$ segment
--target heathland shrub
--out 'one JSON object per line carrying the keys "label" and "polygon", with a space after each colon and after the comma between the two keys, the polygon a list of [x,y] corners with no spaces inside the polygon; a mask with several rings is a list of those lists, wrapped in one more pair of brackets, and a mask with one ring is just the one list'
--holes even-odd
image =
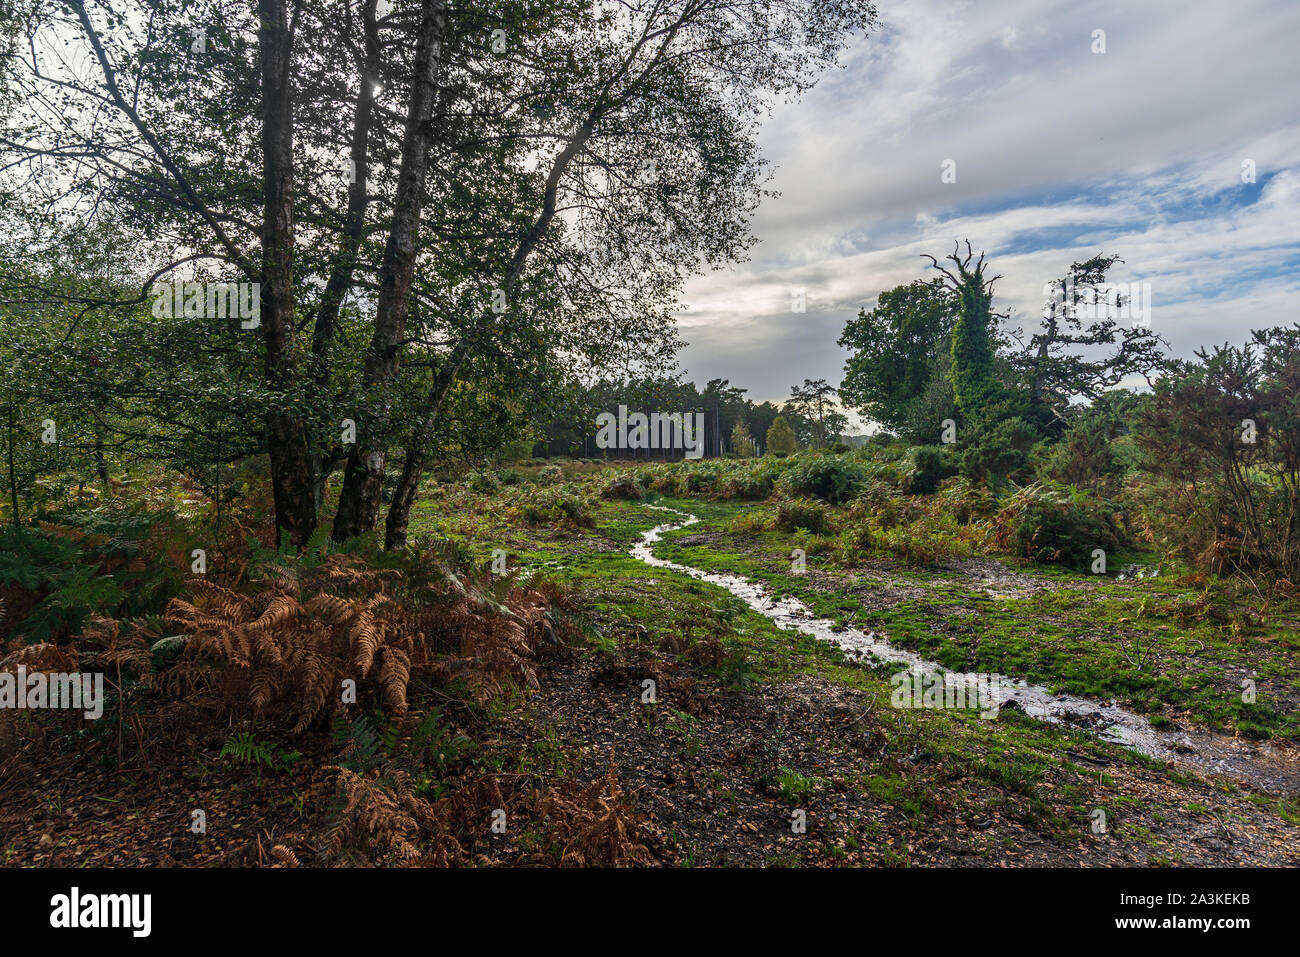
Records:
{"label": "heathland shrub", "polygon": [[1120,547],[1122,530],[1116,522],[1113,511],[1107,503],[1086,492],[1051,482],[1042,482],[1021,489],[1008,500],[997,516],[997,544],[1033,561],[1058,564],[1081,570],[1091,567],[1094,548],[1112,552]]}
{"label": "heathland shrub", "polygon": [[981,431],[964,447],[960,455],[960,470],[962,475],[974,480],[1007,479],[1022,481],[1030,477],[1028,465],[1030,451],[1042,436],[1031,423],[1020,417],[1012,417],[997,422]]}
{"label": "heathland shrub", "polygon": [[903,476],[903,490],[911,494],[932,494],[937,490],[941,481],[954,473],[954,464],[944,448],[939,446],[917,446],[911,452],[908,458],[908,466]]}
{"label": "heathland shrub", "polygon": [[600,491],[601,498],[610,499],[637,500],[644,498],[646,491],[643,485],[635,474],[624,472],[620,472],[611,477]]}
{"label": "heathland shrub", "polygon": [[1300,325],[1253,332],[1252,340],[1242,348],[1225,346],[1197,353],[1198,362],[1182,363],[1158,383],[1146,409],[1139,415],[1134,437],[1143,455],[1143,466],[1154,486],[1145,503],[1144,518],[1154,540],[1211,572],[1259,569],[1278,577],[1300,582],[1300,406],[1295,399],[1300,387]]}
{"label": "heathland shrub", "polygon": [[926,516],[915,522],[898,524],[878,532],[874,539],[874,546],[877,551],[905,564],[923,566],[972,556],[978,549],[978,542],[974,540],[969,530],[959,525],[949,517]]}
{"label": "heathland shrub", "polygon": [[989,520],[997,513],[999,505],[996,496],[985,486],[962,477],[957,477],[943,481],[936,496],[935,504],[944,512],[952,515],[959,525],[968,525]]}
{"label": "heathland shrub", "polygon": [[765,456],[760,458],[673,462],[650,465],[637,469],[633,473],[644,489],[671,496],[698,496],[716,499],[738,499],[761,500],[771,495],[787,462],[775,457]]}
{"label": "heathland shrub", "polygon": [[870,510],[881,507],[897,495],[898,491],[895,486],[874,475],[869,475],[862,484],[853,503],[854,507],[861,506]]}
{"label": "heathland shrub", "polygon": [[963,558],[976,554],[984,548],[987,534],[982,524],[964,525],[942,494],[934,496],[890,496],[880,505],[872,505],[864,496],[855,501],[843,518],[837,545],[841,559],[850,563],[868,555],[874,555],[913,565],[928,565],[939,561]]}
{"label": "heathland shrub", "polygon": [[501,482],[495,474],[485,471],[478,471],[470,474],[467,479],[466,486],[472,492],[480,494],[491,494],[500,490]]}
{"label": "heathland shrub", "polygon": [[728,521],[727,526],[728,531],[734,534],[746,536],[757,535],[772,530],[774,519],[766,517],[755,511],[745,511],[735,516]]}
{"label": "heathland shrub", "polygon": [[905,454],[897,457],[874,457],[863,463],[866,480],[880,483],[896,492],[901,491],[906,476],[910,468],[910,455]]}
{"label": "heathland shrub", "polygon": [[842,504],[853,498],[860,488],[866,476],[863,466],[858,462],[843,456],[816,455],[801,458],[784,471],[777,483],[778,490],[792,497],[805,496],[817,497],[832,504]]}
{"label": "heathland shrub", "polygon": [[682,463],[678,488],[681,493],[688,494],[711,495],[717,489],[724,466],[716,461],[695,463]]}
{"label": "heathland shrub", "polygon": [[521,516],[530,524],[561,524],[576,527],[592,527],[595,523],[590,511],[589,503],[569,486],[536,487],[524,497],[519,507]]}
{"label": "heathland shrub", "polygon": [[764,499],[771,495],[777,480],[783,470],[783,464],[774,456],[737,462],[722,476],[718,494],[719,498]]}
{"label": "heathland shrub", "polygon": [[1061,483],[1091,490],[1100,494],[1113,494],[1118,490],[1126,468],[1116,454],[1115,442],[1120,426],[1118,417],[1104,409],[1079,415],[1073,420],[1060,441],[1043,450],[1036,467],[1039,477],[1052,479]]}
{"label": "heathland shrub", "polygon": [[776,527],[784,531],[792,531],[803,529],[818,534],[824,534],[830,531],[830,521],[826,507],[817,502],[805,499],[781,500],[777,507]]}

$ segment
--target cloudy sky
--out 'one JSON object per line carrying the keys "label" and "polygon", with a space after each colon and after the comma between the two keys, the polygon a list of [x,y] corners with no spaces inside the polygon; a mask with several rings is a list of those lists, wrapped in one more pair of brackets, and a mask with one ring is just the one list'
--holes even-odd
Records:
{"label": "cloudy sky", "polygon": [[[1077,261],[1103,251],[1125,259],[1111,271],[1111,281],[1150,283],[1153,327],[1183,356],[1208,343],[1241,342],[1252,328],[1300,321],[1300,3],[1295,0],[1107,0],[1096,2],[1041,0],[880,0],[881,28],[854,47],[802,102],[778,108],[761,136],[781,196],[764,203],[753,225],[760,241],[747,263],[694,280],[686,289],[681,364],[697,383],[719,375],[748,388],[754,399],[780,399],[806,377],[840,382],[846,354],[836,343],[846,320],[885,290],[925,274],[924,252],[944,256],[959,238],[988,253],[998,282],[996,306],[1012,309],[1012,322],[1033,323],[1041,313],[1043,285]],[[792,312],[791,292],[806,289],[806,313]],[[943,161],[955,161],[956,183],[941,182]],[[1104,30],[1105,53],[1092,52],[1097,30]],[[1255,183],[1242,182],[1245,162],[1253,160]]]}

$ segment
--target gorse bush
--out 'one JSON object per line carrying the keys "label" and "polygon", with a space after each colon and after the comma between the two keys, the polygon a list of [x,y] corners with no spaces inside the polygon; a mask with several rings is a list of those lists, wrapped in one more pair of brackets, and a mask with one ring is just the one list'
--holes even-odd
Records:
{"label": "gorse bush", "polygon": [[1104,494],[1118,493],[1125,469],[1117,454],[1115,442],[1120,425],[1117,418],[1102,411],[1079,415],[1069,426],[1061,441],[1043,450],[1035,472],[1041,477]]}
{"label": "gorse bush", "polygon": [[954,472],[954,466],[945,449],[940,446],[918,446],[912,450],[908,460],[910,467],[904,474],[903,483],[903,490],[912,494],[931,494],[937,490],[940,482]]}
{"label": "gorse bush", "polygon": [[830,522],[827,510],[822,504],[804,499],[781,500],[777,505],[776,527],[785,531],[793,531],[802,529],[818,534],[824,534],[830,530]]}
{"label": "gorse bush", "polygon": [[778,489],[787,495],[816,497],[833,504],[842,504],[853,498],[860,488],[867,475],[861,463],[844,456],[820,455],[800,458],[784,471],[777,483]]}
{"label": "gorse bush", "polygon": [[635,474],[623,472],[615,474],[605,484],[600,493],[601,497],[607,499],[639,500],[645,497],[646,490],[642,483]]}
{"label": "gorse bush", "polygon": [[528,490],[518,507],[518,513],[528,524],[559,524],[574,527],[593,527],[594,523],[590,503],[570,485],[555,486],[540,486]]}
{"label": "gorse bush", "polygon": [[962,446],[959,456],[959,467],[962,475],[974,480],[1003,480],[1024,481],[1032,477],[1029,467],[1030,451],[1042,436],[1039,430],[1021,417],[1010,417],[996,422],[976,432],[973,438]]}
{"label": "gorse bush", "polygon": [[1229,572],[1239,569],[1264,569],[1293,581],[1300,581],[1300,408],[1295,397],[1300,391],[1300,324],[1253,333],[1252,340],[1242,348],[1225,346],[1197,353],[1199,363],[1182,363],[1157,383],[1153,397],[1140,415],[1134,438],[1143,455],[1143,468],[1156,487],[1143,497],[1145,519],[1156,542],[1210,571]]}
{"label": "gorse bush", "polygon": [[1021,557],[1038,562],[1058,564],[1083,571],[1091,568],[1094,549],[1104,549],[1109,555],[1121,547],[1122,530],[1115,520],[1113,507],[1084,490],[1075,489],[1050,482],[1042,482],[1019,490],[1008,499],[997,516],[996,542]]}

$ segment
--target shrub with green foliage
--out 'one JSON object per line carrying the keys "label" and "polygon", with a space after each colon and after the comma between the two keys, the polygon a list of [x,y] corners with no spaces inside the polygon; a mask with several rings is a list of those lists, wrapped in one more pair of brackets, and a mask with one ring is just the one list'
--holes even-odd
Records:
{"label": "shrub with green foliage", "polygon": [[466,482],[466,487],[472,492],[479,494],[491,494],[497,492],[501,487],[501,483],[497,475],[486,471],[478,471],[470,474]]}
{"label": "shrub with green foliage", "polygon": [[686,494],[697,494],[710,495],[717,488],[719,478],[725,466],[715,460],[705,462],[699,462],[688,465],[680,471],[679,491]]}
{"label": "shrub with green foliage", "polygon": [[824,534],[830,531],[830,522],[826,507],[817,502],[805,499],[781,500],[777,508],[776,527],[784,531],[793,531],[802,529],[818,534]]}
{"label": "shrub with green foliage", "polygon": [[954,473],[954,466],[950,456],[944,447],[930,445],[914,447],[909,457],[910,468],[905,474],[903,480],[903,490],[911,494],[931,494],[937,491],[940,482]]}
{"label": "shrub with green foliage", "polygon": [[986,548],[987,530],[984,523],[966,524],[953,507],[952,494],[946,487],[939,495],[925,496],[891,495],[878,505],[872,505],[864,498],[858,498],[844,517],[838,538],[837,551],[842,561],[850,564],[868,555],[879,556],[907,564],[923,566],[946,560],[970,557]]}
{"label": "shrub with green foliage", "polygon": [[878,508],[884,505],[898,494],[897,486],[881,478],[876,474],[869,474],[865,480],[853,502],[854,507],[864,507],[870,509]]}
{"label": "shrub with green foliage", "polygon": [[569,486],[538,487],[529,491],[524,497],[519,507],[520,513],[524,520],[531,524],[559,524],[577,527],[593,527],[595,523],[589,503]]}
{"label": "shrub with green foliage", "polygon": [[601,497],[607,499],[639,500],[645,497],[646,490],[636,475],[625,472],[620,472],[611,477],[605,484],[600,493]]}
{"label": "shrub with green foliage", "polygon": [[1113,509],[1105,502],[1085,491],[1046,481],[1018,490],[999,511],[997,539],[1000,545],[1021,556],[1037,562],[1057,564],[1083,571],[1091,568],[1093,550],[1100,548],[1111,554],[1121,546],[1122,530],[1115,520]]}
{"label": "shrub with green foliage", "polygon": [[1112,494],[1118,490],[1126,468],[1118,455],[1114,444],[1120,425],[1116,416],[1095,410],[1091,410],[1074,418],[1060,442],[1043,449],[1037,460],[1036,472],[1039,476],[1105,494]]}
{"label": "shrub with green foliage", "polygon": [[718,498],[726,499],[764,499],[771,495],[783,468],[781,461],[773,457],[765,457],[737,463],[722,476],[720,486],[717,491]]}
{"label": "shrub with green foliage", "polygon": [[935,498],[936,505],[947,514],[951,514],[958,524],[965,525],[990,521],[997,513],[999,506],[998,499],[985,485],[974,483],[963,477],[944,480]]}
{"label": "shrub with green foliage", "polygon": [[979,431],[960,453],[960,473],[972,480],[996,481],[1001,480],[1025,481],[1032,478],[1029,467],[1030,451],[1040,439],[1040,432],[1029,422],[1018,416],[1000,420]]}
{"label": "shrub with green foliage", "polygon": [[784,471],[777,484],[780,491],[792,497],[805,496],[817,497],[833,504],[845,503],[855,496],[866,477],[866,472],[860,463],[844,456],[824,455],[813,455],[801,458]]}
{"label": "shrub with green foliage", "polygon": [[702,496],[719,499],[765,499],[773,492],[777,479],[786,466],[785,460],[765,456],[760,458],[695,461],[683,461],[650,465],[636,470],[633,474],[643,488],[667,495],[684,496]]}
{"label": "shrub with green foliage", "polygon": [[1300,380],[1300,326],[1256,330],[1244,347],[1223,346],[1197,352],[1197,361],[1179,363],[1158,383],[1145,409],[1138,416],[1134,437],[1153,487],[1147,489],[1143,512],[1150,533],[1163,548],[1177,551],[1200,567],[1218,573],[1261,569],[1294,582],[1300,581]]}

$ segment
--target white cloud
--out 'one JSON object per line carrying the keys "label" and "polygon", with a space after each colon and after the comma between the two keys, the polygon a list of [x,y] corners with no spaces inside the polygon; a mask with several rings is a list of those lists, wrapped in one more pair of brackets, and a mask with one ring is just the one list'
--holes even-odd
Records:
{"label": "white cloud", "polygon": [[[835,343],[846,320],[883,290],[923,274],[922,253],[945,254],[958,237],[990,252],[1003,304],[1023,318],[1037,315],[1043,283],[1062,273],[1071,261],[1105,250],[1125,258],[1115,277],[1152,282],[1156,326],[1184,356],[1203,343],[1242,339],[1249,328],[1295,320],[1300,252],[1300,127],[1293,104],[1300,72],[1292,46],[1300,30],[1300,5],[1293,2],[1198,3],[950,2],[910,0],[881,6],[885,28],[850,52],[844,69],[830,74],[803,102],[782,108],[763,131],[764,151],[776,162],[779,197],[762,205],[754,225],[760,241],[749,263],[692,281],[685,297],[683,363],[698,381],[721,374],[749,387],[756,398],[779,398],[804,377],[840,378],[844,355]],[[1242,190],[1241,163],[1250,158],[1267,185],[1249,207],[1220,202],[1224,190]],[[808,288],[808,313],[791,314],[788,293],[795,285]],[[957,161],[957,183],[940,183],[940,162],[949,156]],[[1107,54],[1090,53],[1092,29],[1107,30]]]}

